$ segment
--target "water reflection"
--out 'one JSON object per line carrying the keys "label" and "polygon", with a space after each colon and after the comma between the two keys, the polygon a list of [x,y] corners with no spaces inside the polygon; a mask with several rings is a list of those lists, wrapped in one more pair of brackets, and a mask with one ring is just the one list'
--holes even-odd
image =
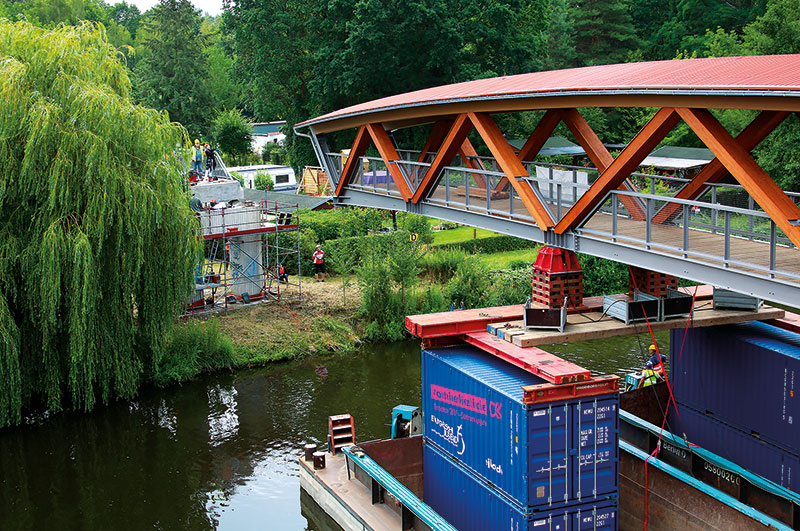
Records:
{"label": "water reflection", "polygon": [[[398,404],[420,404],[420,363],[418,341],[386,346],[369,346],[359,353],[318,357],[259,369],[212,375],[197,381],[165,390],[146,389],[134,402],[112,404],[91,414],[66,414],[0,432],[0,529],[271,529],[292,530],[328,528],[324,519],[312,516],[308,521],[301,511],[296,457],[306,442],[325,442],[328,414],[352,413],[359,441],[388,436],[391,408]],[[551,351],[598,372],[620,374],[643,363],[646,357],[635,338],[616,339],[547,347]],[[651,340],[643,338],[645,351]]]}

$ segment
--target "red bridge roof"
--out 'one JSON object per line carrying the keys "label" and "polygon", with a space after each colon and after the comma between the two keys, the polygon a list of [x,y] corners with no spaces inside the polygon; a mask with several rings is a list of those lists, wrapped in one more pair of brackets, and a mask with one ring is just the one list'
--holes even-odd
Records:
{"label": "red bridge roof", "polygon": [[478,80],[430,88],[374,100],[342,109],[302,122],[298,127],[313,126],[315,130],[326,131],[337,130],[377,121],[397,121],[399,126],[427,122],[438,117],[464,111],[464,104],[469,104],[469,111],[484,112],[499,112],[540,108],[595,106],[667,106],[696,104],[708,108],[745,108],[799,110],[800,100],[785,96],[800,96],[800,54],[785,55],[730,57],[615,64],[532,73]]}

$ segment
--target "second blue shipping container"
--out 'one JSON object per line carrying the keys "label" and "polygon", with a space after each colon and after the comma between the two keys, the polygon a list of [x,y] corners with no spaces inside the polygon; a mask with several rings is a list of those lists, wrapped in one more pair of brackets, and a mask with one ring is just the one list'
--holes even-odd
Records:
{"label": "second blue shipping container", "polygon": [[793,424],[800,413],[800,398],[795,387],[800,376],[800,335],[762,323],[754,322],[745,324],[688,329],[684,344],[684,329],[672,330],[671,335],[671,379],[675,400],[702,412],[795,454],[800,454],[800,429]]}
{"label": "second blue shipping container", "polygon": [[[733,427],[719,420],[679,403],[677,415],[672,407],[669,416],[670,427],[673,433],[681,437],[685,435],[689,443],[696,444],[757,474],[795,492],[800,492],[800,457]],[[712,472],[722,473],[713,469]]]}
{"label": "second blue shipping container", "polygon": [[618,511],[616,498],[610,497],[596,500],[592,503],[568,505],[555,509],[527,510],[515,504],[492,486],[453,459],[450,455],[427,443],[423,447],[424,502],[460,531],[489,531],[493,530],[534,531],[542,530],[563,531],[615,531],[618,527]]}
{"label": "second blue shipping container", "polygon": [[557,507],[569,504],[588,502],[618,493],[618,421],[619,393],[614,393],[584,398],[534,404],[525,404],[523,386],[547,383],[541,379],[502,360],[469,346],[422,351],[423,426],[426,439],[496,487],[522,507]]}

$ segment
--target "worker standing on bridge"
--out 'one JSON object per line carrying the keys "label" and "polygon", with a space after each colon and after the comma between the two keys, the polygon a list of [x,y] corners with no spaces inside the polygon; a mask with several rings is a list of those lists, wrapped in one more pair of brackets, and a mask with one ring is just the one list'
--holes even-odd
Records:
{"label": "worker standing on bridge", "polygon": [[662,355],[654,344],[650,344],[649,351],[650,356],[649,360],[648,360],[656,374],[663,377],[664,371],[664,367],[663,362],[665,359],[665,355]]}
{"label": "worker standing on bridge", "polygon": [[210,144],[205,144],[204,152],[206,160],[206,171],[209,178],[213,177],[213,173],[216,168],[216,163],[215,156],[216,150],[209,145]]}
{"label": "worker standing on bridge", "polygon": [[653,385],[657,383],[658,379],[658,375],[653,369],[653,365],[649,360],[645,365],[645,369],[642,371],[640,380],[639,381],[639,387],[645,387]]}
{"label": "worker standing on bridge", "polygon": [[315,251],[312,256],[313,260],[315,275],[315,279],[324,283],[325,279],[324,250],[323,252],[320,245],[317,245]]}
{"label": "worker standing on bridge", "polygon": [[198,175],[202,174],[203,168],[202,169],[203,155],[203,148],[201,147],[199,139],[195,139],[194,144],[191,149],[192,169],[198,173]]}

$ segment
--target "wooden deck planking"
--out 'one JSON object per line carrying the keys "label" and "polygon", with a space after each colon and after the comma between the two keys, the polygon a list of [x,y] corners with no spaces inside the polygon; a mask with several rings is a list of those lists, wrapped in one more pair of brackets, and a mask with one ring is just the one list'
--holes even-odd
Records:
{"label": "wooden deck planking", "polygon": [[380,531],[395,531],[401,527],[400,517],[385,504],[372,504],[371,492],[354,478],[348,481],[345,456],[341,453],[335,456],[326,453],[326,469],[314,470],[311,464],[300,458],[301,485],[334,520],[345,529],[360,529]]}
{"label": "wooden deck planking", "polygon": [[[568,315],[566,328],[563,333],[553,330],[529,330],[522,334],[508,334],[512,343],[520,347],[531,347],[557,343],[597,339],[629,335],[646,330],[647,324],[643,321],[628,325],[616,319],[602,315],[601,311]],[[784,310],[765,306],[757,312],[712,309],[708,300],[696,301],[694,315],[689,327],[703,327],[746,322],[756,320],[760,321],[784,318]],[[686,318],[677,317],[666,321],[651,321],[650,326],[654,332],[682,328],[686,327]],[[493,328],[502,328],[503,323],[496,323]],[[511,326],[519,324],[511,322]]]}

